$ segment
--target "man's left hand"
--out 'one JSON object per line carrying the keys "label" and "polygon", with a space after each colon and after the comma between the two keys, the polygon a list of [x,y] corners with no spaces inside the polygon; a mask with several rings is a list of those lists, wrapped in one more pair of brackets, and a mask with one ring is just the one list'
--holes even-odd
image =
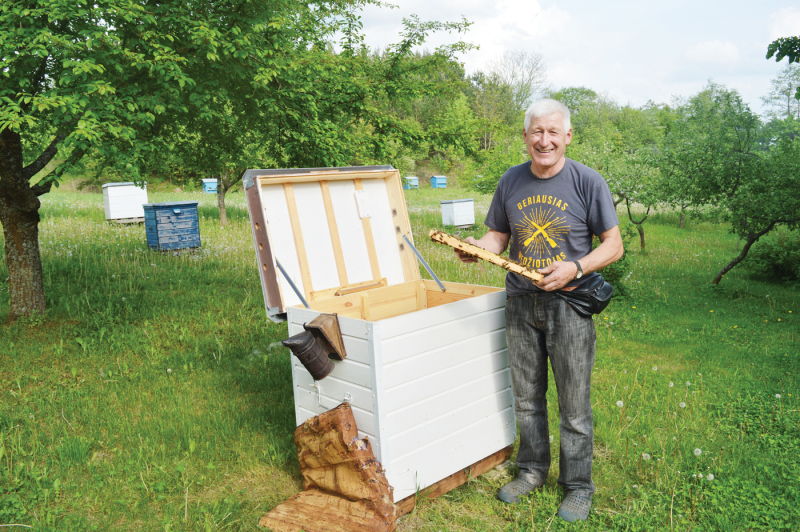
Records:
{"label": "man's left hand", "polygon": [[560,289],[575,278],[577,273],[577,266],[572,262],[557,261],[544,268],[537,270],[546,277],[541,281],[534,283],[540,288],[548,292]]}

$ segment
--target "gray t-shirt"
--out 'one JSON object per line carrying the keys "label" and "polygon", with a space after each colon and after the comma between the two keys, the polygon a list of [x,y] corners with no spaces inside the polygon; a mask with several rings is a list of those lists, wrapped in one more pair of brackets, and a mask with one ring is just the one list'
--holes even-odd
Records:
{"label": "gray t-shirt", "polygon": [[[609,186],[597,171],[567,158],[564,167],[558,174],[546,179],[538,178],[531,172],[530,161],[510,168],[501,178],[496,189],[485,223],[490,229],[511,235],[510,258],[528,267],[540,269],[555,261],[575,261],[591,253],[593,235],[598,235],[619,224]],[[509,297],[540,290],[529,280],[511,272],[506,276],[506,289]],[[580,285],[598,274],[593,273],[569,282],[567,286]]]}

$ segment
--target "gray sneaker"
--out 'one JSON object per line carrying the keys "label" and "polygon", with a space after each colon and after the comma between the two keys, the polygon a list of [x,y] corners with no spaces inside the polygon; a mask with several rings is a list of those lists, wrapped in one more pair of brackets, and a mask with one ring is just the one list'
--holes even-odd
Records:
{"label": "gray sneaker", "polygon": [[582,494],[571,491],[566,493],[565,498],[561,504],[558,511],[559,517],[565,521],[572,522],[580,520],[587,520],[591,506],[591,495]]}
{"label": "gray sneaker", "polygon": [[520,498],[543,486],[545,482],[545,476],[539,476],[535,482],[531,482],[521,477],[519,477],[502,487],[497,494],[497,498],[505,503],[514,504],[520,502]]}

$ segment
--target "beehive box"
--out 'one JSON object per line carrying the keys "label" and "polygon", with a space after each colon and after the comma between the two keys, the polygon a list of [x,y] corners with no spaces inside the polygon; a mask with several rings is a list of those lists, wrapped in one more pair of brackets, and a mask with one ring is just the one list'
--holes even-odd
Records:
{"label": "beehive box", "polygon": [[146,184],[142,184],[139,188],[134,182],[126,182],[122,183],[107,183],[102,186],[104,203],[105,219],[109,221],[113,221],[122,223],[127,222],[140,222],[144,220],[144,214],[143,205],[148,202]]}
{"label": "beehive box", "polygon": [[[338,169],[250,170],[243,175],[267,313],[273,321],[288,320],[288,335],[294,335],[321,312],[338,314],[347,355],[324,380],[316,382],[294,356],[291,360],[297,426],[306,420],[349,400],[361,435],[368,436],[393,488],[399,514],[411,510],[416,490],[432,487],[436,495],[465,481],[467,467],[474,476],[509,457],[516,433],[505,333],[505,290],[498,288],[447,282],[443,293],[435,282],[421,279],[416,259],[402,235],[413,241],[399,173],[391,167],[359,167]],[[311,307],[306,309],[281,273],[275,269],[278,260]]]}
{"label": "beehive box", "polygon": [[442,213],[442,222],[445,226],[468,227],[475,225],[474,208],[474,203],[473,199],[458,199],[456,200],[445,200],[440,202]]}
{"label": "beehive box", "polygon": [[419,187],[419,182],[418,177],[413,176],[403,177],[403,190],[418,189]]}
{"label": "beehive box", "polygon": [[431,188],[446,188],[447,184],[447,176],[438,175],[440,176],[431,176]]}
{"label": "beehive box", "polygon": [[210,178],[202,179],[203,188],[203,192],[208,193],[217,193],[217,186],[218,180]]}
{"label": "beehive box", "polygon": [[147,243],[149,248],[159,250],[168,250],[200,247],[201,243],[199,228],[197,201],[183,201],[181,202],[172,202],[148,204],[144,204],[144,213]]}

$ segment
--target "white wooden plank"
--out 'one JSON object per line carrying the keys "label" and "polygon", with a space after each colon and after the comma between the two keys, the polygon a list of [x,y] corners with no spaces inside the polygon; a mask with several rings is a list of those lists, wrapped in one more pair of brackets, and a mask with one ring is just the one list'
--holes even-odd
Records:
{"label": "white wooden plank", "polygon": [[299,219],[307,254],[308,265],[314,290],[321,290],[340,286],[324,203],[319,183],[298,183],[293,185]]}
{"label": "white wooden plank", "polygon": [[390,205],[386,188],[385,180],[363,180],[363,187],[369,199],[372,214],[370,218],[381,275],[386,278],[389,285],[398,284],[405,281],[402,266]]}
{"label": "white wooden plank", "polygon": [[[367,388],[371,388],[373,380],[372,375],[372,370],[369,365],[352,360],[348,357],[343,361],[334,360],[334,369],[323,381],[327,380],[330,376],[343,381],[352,383]],[[294,363],[299,366],[303,366],[295,356]]]}
{"label": "white wooden plank", "polygon": [[313,391],[316,396],[317,390],[321,389],[321,394],[331,398],[338,404],[345,401],[345,399],[349,394],[351,403],[367,411],[373,412],[373,398],[371,389],[342,379],[333,375],[336,371],[336,369],[323,380],[315,382],[309,373],[300,363],[293,366],[293,382],[294,386]]}
{"label": "white wooden plank", "polygon": [[450,414],[469,402],[482,401],[501,393],[511,394],[508,398],[511,402],[507,404],[497,404],[497,411],[513,404],[513,395],[511,391],[510,369],[504,369],[482,377],[445,391],[422,401],[388,413],[387,432],[390,438],[401,435],[407,431],[417,429],[430,422],[438,423],[440,418]]}
{"label": "white wooden plank", "polygon": [[[366,340],[368,336],[367,328],[367,324],[364,320],[344,317],[338,318],[342,335]],[[300,307],[287,309],[289,321],[297,324],[308,323],[318,316],[320,312]]]}
{"label": "white wooden plank", "polygon": [[[410,357],[422,352],[438,348],[496,330],[505,329],[505,308],[497,308],[432,327],[424,328],[384,341],[384,360],[387,364]],[[445,305],[413,313],[417,314],[446,307],[451,305]]]}
{"label": "white wooden plank", "polygon": [[390,454],[390,448],[385,427],[388,412],[385,394],[385,389],[383,381],[384,374],[384,370],[382,362],[382,353],[381,332],[379,323],[368,323],[369,343],[373,374],[372,396],[374,403],[373,412],[375,415],[376,425],[375,429],[377,438],[381,444],[381,454],[375,453],[376,458],[383,463],[389,460]]}
{"label": "white wooden plank", "polygon": [[328,181],[330,193],[340,237],[345,264],[348,275],[348,282],[352,284],[364,281],[372,280],[372,275],[364,233],[363,225],[358,215],[355,198],[355,187],[353,181]]}
{"label": "white wooden plank", "polygon": [[[334,408],[343,402],[343,401],[323,395],[318,397],[315,389],[298,387],[295,387],[294,397],[296,410],[304,410],[314,415],[318,415]],[[351,407],[355,421],[359,430],[370,434],[374,440],[374,419],[372,413],[361,408],[357,405],[351,403]],[[304,414],[303,421],[311,416]],[[322,406],[319,406],[321,401]]]}
{"label": "white wooden plank", "polygon": [[510,408],[453,433],[446,438],[419,448],[415,452],[399,458],[389,463],[383,463],[388,481],[394,488],[394,500],[397,501],[414,494],[417,488],[421,489],[429,486],[512,444],[516,435],[516,426],[513,410]]}
{"label": "white wooden plank", "polygon": [[458,364],[478,357],[490,352],[495,352],[506,348],[506,339],[504,329],[499,329],[473,336],[437,349],[431,350],[393,362],[384,365],[384,380],[386,388],[390,389],[395,386],[422,378],[431,373],[450,368]]}
{"label": "white wooden plank", "polygon": [[385,390],[388,411],[394,411],[422,401],[455,387],[471,382],[485,375],[506,369],[509,365],[508,360],[507,350],[503,349],[502,351],[486,354],[444,370],[436,372],[411,382]]}
{"label": "white wooden plank", "polygon": [[492,309],[505,308],[506,293],[504,289],[496,292],[458,301],[444,305],[388,319],[382,321],[382,332],[385,341],[400,335],[439,325],[451,321],[459,319]]}
{"label": "white wooden plank", "polygon": [[[283,185],[264,185],[260,189],[268,235],[273,255],[281,264],[301,292],[305,294],[294,240],[291,229],[291,225]],[[286,307],[303,304],[279,270],[277,276]]]}
{"label": "white wooden plank", "polygon": [[510,386],[490,396],[464,405],[464,401],[469,401],[469,395],[461,395],[463,407],[453,409],[438,417],[428,421],[418,426],[389,438],[388,442],[397,457],[413,452],[418,448],[439,440],[467,425],[488,417],[508,408],[513,408],[513,395]]}

